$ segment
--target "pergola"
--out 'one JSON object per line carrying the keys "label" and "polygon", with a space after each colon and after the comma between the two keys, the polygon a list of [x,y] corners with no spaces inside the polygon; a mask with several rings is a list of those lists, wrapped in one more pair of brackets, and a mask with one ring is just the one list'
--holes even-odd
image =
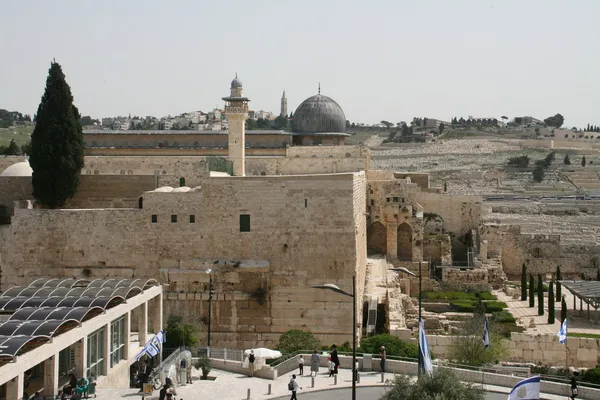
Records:
{"label": "pergola", "polygon": [[574,310],[576,310],[576,301],[578,297],[580,301],[580,310],[583,310],[583,302],[587,303],[588,321],[590,318],[590,305],[595,309],[595,323],[598,324],[598,310],[600,307],[600,281],[577,281],[561,280],[560,283],[563,287],[571,292],[574,296]]}

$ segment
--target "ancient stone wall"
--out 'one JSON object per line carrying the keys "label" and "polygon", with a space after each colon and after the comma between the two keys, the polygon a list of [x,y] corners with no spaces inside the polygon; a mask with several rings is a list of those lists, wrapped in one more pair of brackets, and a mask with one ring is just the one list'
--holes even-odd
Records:
{"label": "ancient stone wall", "polygon": [[[72,209],[50,210],[16,208],[11,225],[1,228],[0,254],[2,262],[2,287],[28,282],[39,277],[62,276],[121,277],[160,277],[161,281],[169,284],[165,307],[181,307],[181,300],[191,300],[183,306],[199,318],[207,319],[206,267],[212,268],[217,284],[217,300],[213,302],[212,346],[274,346],[281,333],[291,328],[310,329],[326,344],[350,340],[352,300],[329,291],[313,289],[312,284],[335,283],[350,292],[353,274],[359,279],[358,295],[364,282],[365,237],[364,216],[365,183],[364,173],[331,175],[283,177],[209,178],[199,188],[186,192],[148,192],[143,194],[143,209]],[[358,303],[358,315],[362,315],[362,304]]]}
{"label": "ancient stone wall", "polygon": [[563,277],[569,279],[581,279],[582,275],[595,278],[599,265],[597,247],[593,245],[581,245],[561,246],[561,235],[521,234],[520,226],[512,225],[485,224],[480,228],[481,240],[487,240],[487,248],[488,256],[501,253],[503,269],[509,279],[519,279],[521,272],[521,267],[523,263],[527,264],[529,271],[534,274],[547,274],[550,278],[555,272],[556,266],[560,264]]}
{"label": "ancient stone wall", "polygon": [[14,202],[20,200],[32,199],[32,190],[31,177],[0,177],[0,206],[6,207],[8,213],[12,215],[13,206]]}
{"label": "ancient stone wall", "polygon": [[420,192],[415,196],[415,200],[423,207],[423,213],[434,213],[439,215],[443,220],[443,227],[445,232],[451,232],[460,237],[473,229],[477,229],[481,223],[482,211],[482,198],[479,196],[457,196],[433,193]]}

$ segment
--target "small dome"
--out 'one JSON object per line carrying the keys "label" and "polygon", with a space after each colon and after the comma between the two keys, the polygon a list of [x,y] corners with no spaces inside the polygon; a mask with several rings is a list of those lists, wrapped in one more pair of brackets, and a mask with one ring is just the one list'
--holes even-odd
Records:
{"label": "small dome", "polygon": [[237,72],[236,75],[236,77],[232,80],[231,85],[231,87],[232,89],[237,88],[242,88],[242,83],[237,76]]}
{"label": "small dome", "polygon": [[27,177],[25,176],[31,177],[33,172],[31,167],[28,161],[22,161],[24,162],[19,162],[12,165],[5,169],[0,175],[1,176],[11,176],[15,177],[18,176]]}
{"label": "small dome", "polygon": [[346,117],[341,107],[332,98],[318,94],[303,101],[294,112],[292,120],[292,132],[300,134],[305,133],[309,134],[328,133],[346,133]]}

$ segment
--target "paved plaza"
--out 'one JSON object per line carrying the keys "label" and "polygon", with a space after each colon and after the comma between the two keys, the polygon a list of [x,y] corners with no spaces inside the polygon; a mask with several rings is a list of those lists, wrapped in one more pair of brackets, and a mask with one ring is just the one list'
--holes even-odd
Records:
{"label": "paved plaza", "polygon": [[[535,306],[530,308],[528,300],[524,301],[513,299],[501,291],[494,292],[497,296],[499,301],[506,302],[513,316],[523,324],[529,333],[557,334],[560,328],[560,316],[561,302],[555,302],[555,314],[556,318],[554,324],[548,324],[547,293],[545,299],[545,313],[542,317],[537,314],[537,296]],[[576,333],[600,334],[600,324],[596,325],[594,322],[594,312],[592,307],[590,314],[590,320],[587,319],[587,306],[583,302],[583,312],[581,316],[573,317],[574,296],[567,290],[563,288],[562,294],[566,297],[566,302],[569,315],[568,324],[569,332]],[[576,300],[577,314],[580,314],[581,305],[579,300]],[[530,327],[530,321],[534,319],[535,327]]]}
{"label": "paved plaza", "polygon": [[[194,383],[177,387],[177,400],[186,400],[214,399],[225,400],[246,400],[250,388],[250,399],[286,399],[291,396],[287,386],[292,373],[286,374],[274,381],[260,378],[250,378],[244,375],[217,370],[211,371],[210,375],[217,378],[212,381],[205,381],[199,380],[199,372],[194,369]],[[334,385],[334,380],[325,373],[318,375],[315,379],[315,388],[311,387],[311,378],[307,376],[298,376],[298,382],[303,389],[298,392],[298,398],[321,400],[340,400],[349,398],[351,383],[351,371],[340,368],[338,378],[338,386]],[[377,400],[385,390],[385,384],[381,383],[381,374],[374,372],[361,373],[358,395],[358,400]],[[97,399],[102,400],[128,399],[135,400],[143,397],[136,389],[99,389]],[[509,388],[490,386],[485,385],[486,390],[502,394],[489,393],[485,400],[494,400],[505,398]],[[158,390],[153,395],[144,397],[144,400],[158,400]],[[564,397],[554,396],[543,396],[544,399],[551,400],[565,399]],[[385,380],[393,380],[393,374],[385,374]],[[271,395],[268,394],[268,387],[271,383]]]}

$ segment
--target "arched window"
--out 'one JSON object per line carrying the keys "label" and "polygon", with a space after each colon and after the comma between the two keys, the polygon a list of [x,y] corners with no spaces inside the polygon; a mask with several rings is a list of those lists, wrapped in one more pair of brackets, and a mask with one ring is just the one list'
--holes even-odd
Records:
{"label": "arched window", "polygon": [[185,179],[186,178],[182,177],[179,179],[179,183],[180,187],[186,186],[185,185]]}

